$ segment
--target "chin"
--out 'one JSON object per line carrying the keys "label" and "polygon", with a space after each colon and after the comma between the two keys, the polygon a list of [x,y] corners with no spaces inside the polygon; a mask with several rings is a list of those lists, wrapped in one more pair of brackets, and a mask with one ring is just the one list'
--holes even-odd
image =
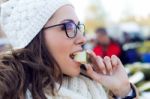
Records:
{"label": "chin", "polygon": [[72,71],[69,75],[69,76],[74,77],[81,75],[80,74],[80,70],[75,71],[74,72]]}
{"label": "chin", "polygon": [[76,77],[79,76],[80,73],[76,74],[72,74],[68,76],[72,77]]}
{"label": "chin", "polygon": [[[81,64],[80,63],[75,61],[69,57],[70,58],[67,58],[65,62],[67,62],[67,64],[63,64],[62,66],[65,66],[66,70],[64,72],[65,74],[71,77],[74,77],[80,75],[80,66]],[[63,68],[64,67],[62,67],[62,68]]]}

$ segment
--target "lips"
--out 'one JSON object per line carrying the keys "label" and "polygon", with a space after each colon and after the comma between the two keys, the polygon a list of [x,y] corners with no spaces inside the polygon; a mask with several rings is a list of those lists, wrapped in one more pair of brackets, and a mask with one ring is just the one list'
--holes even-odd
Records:
{"label": "lips", "polygon": [[87,55],[86,51],[80,51],[73,53],[70,55],[71,59],[82,64],[84,64],[88,63],[88,55]]}
{"label": "lips", "polygon": [[70,54],[70,58],[74,60],[75,56],[80,52],[77,52]]}
{"label": "lips", "polygon": [[79,50],[77,51],[76,51],[72,53],[69,55],[71,59],[73,59],[74,61],[75,56],[79,53],[83,51],[84,50]]}

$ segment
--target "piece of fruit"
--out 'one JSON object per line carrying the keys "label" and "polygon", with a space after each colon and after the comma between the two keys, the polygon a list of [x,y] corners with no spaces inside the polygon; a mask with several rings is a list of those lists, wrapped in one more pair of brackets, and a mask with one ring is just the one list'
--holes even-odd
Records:
{"label": "piece of fruit", "polygon": [[74,56],[74,60],[81,63],[81,64],[85,64],[88,63],[88,56],[86,52],[87,51],[84,51],[76,53],[75,58]]}

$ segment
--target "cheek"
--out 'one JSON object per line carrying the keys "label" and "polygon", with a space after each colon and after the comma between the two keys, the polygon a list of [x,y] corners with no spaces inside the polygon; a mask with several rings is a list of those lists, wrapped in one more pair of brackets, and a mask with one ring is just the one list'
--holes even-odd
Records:
{"label": "cheek", "polygon": [[46,32],[45,35],[46,47],[47,45],[48,49],[51,53],[58,63],[58,64],[62,65],[60,64],[64,62],[63,61],[67,55],[70,55],[68,54],[72,51],[71,50],[73,43],[70,39],[68,39],[64,32],[61,32],[53,31],[51,32]]}
{"label": "cheek", "polygon": [[46,45],[49,51],[52,55],[60,67],[60,68],[64,74],[71,76],[74,76],[79,74],[80,72],[80,64],[78,63],[73,62],[69,55],[71,54],[69,53],[72,53],[74,45],[74,41],[73,39],[69,39],[67,36],[60,32],[48,32],[50,33],[45,33],[45,34],[44,38],[45,36]]}

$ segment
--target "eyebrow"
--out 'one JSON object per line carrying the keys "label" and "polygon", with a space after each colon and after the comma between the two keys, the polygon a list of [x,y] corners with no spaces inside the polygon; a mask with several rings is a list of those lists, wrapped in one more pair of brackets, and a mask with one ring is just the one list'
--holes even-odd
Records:
{"label": "eyebrow", "polygon": [[79,23],[79,21],[76,23],[74,20],[70,19],[65,19],[63,20],[59,23],[63,23],[67,21],[68,22],[74,22],[75,24]]}

